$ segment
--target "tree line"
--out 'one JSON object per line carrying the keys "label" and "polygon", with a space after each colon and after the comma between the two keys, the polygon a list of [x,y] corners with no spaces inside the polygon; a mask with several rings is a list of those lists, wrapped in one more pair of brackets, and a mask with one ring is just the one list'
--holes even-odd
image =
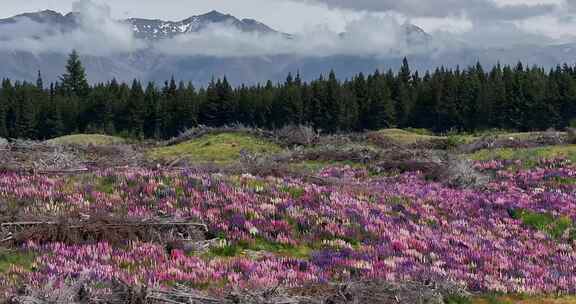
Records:
{"label": "tree line", "polygon": [[340,81],[333,71],[310,82],[303,81],[299,75],[289,74],[284,82],[234,87],[225,78],[212,80],[207,87],[196,88],[191,83],[177,82],[173,79],[159,86],[154,83],[143,84],[135,79],[131,84],[114,81],[89,85],[84,68],[77,53],[73,52],[69,58],[65,73],[58,82],[45,86],[39,71],[37,84],[3,79],[0,91],[0,137],[43,139],[74,133],[102,133],[143,138],[169,138],[190,127],[198,125],[219,126],[239,123],[249,126],[272,129],[288,125],[309,125],[326,133],[372,130],[394,127],[426,128],[436,132],[457,131],[476,131],[493,128],[523,131],[567,127],[576,116],[576,68],[566,64],[547,71],[539,66],[528,67],[519,62],[516,66],[497,65],[486,72],[480,64],[463,69],[440,68],[422,75],[416,71],[412,72],[405,58],[399,71],[375,72],[369,75],[359,74],[351,79]]}

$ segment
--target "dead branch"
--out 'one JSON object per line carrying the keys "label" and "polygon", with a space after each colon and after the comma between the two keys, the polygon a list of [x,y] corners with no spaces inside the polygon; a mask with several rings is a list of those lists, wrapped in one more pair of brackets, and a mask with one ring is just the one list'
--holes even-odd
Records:
{"label": "dead branch", "polygon": [[[23,244],[28,241],[33,241],[40,243],[60,242],[73,244],[78,243],[90,243],[104,241],[114,244],[123,244],[130,240],[137,241],[165,242],[174,240],[205,241],[205,235],[209,229],[205,223],[187,220],[149,220],[141,221],[109,218],[105,217],[85,218],[75,220],[63,219],[44,219],[40,221],[25,221],[5,222],[0,224],[0,233],[1,243]],[[199,244],[197,248],[203,248]]]}

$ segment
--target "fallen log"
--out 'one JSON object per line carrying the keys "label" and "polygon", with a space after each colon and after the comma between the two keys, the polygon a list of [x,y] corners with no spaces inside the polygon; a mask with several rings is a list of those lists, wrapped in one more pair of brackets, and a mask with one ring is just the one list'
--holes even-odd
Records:
{"label": "fallen log", "polygon": [[123,244],[129,241],[139,241],[164,242],[172,240],[205,240],[205,236],[209,229],[206,224],[194,221],[167,220],[163,221],[132,221],[119,219],[101,218],[90,218],[81,220],[71,221],[66,219],[33,221],[5,222],[0,224],[0,235],[1,243],[9,242],[17,245],[32,241],[39,243],[45,243],[60,242],[70,244],[99,242],[104,241],[114,244]]}
{"label": "fallen log", "polygon": [[64,174],[76,174],[81,173],[90,172],[90,169],[86,168],[79,168],[79,169],[59,170],[38,170],[34,172],[37,174],[45,175]]}
{"label": "fallen log", "polygon": [[[187,226],[202,227],[206,232],[208,229],[207,225],[202,223],[186,222],[177,222],[149,223],[144,222],[140,223],[128,223],[106,224],[102,225],[102,227],[107,228],[130,227],[136,227],[159,226]],[[37,222],[20,222],[2,223],[0,227],[7,227],[16,226],[20,227],[29,226],[40,226],[44,225],[46,226],[61,225],[61,222],[46,222],[41,221]],[[77,225],[75,226],[68,226],[69,228],[74,229],[79,229],[85,227],[85,225]]]}

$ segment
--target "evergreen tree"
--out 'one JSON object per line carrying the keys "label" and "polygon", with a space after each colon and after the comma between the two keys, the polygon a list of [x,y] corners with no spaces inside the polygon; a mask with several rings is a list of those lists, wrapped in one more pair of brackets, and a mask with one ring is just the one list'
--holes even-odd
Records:
{"label": "evergreen tree", "polygon": [[82,98],[87,96],[89,90],[89,86],[87,81],[86,74],[85,70],[80,60],[78,53],[74,50],[69,56],[66,67],[66,73],[61,76],[62,87],[68,95],[74,95]]}
{"label": "evergreen tree", "polygon": [[125,121],[122,127],[127,133],[135,137],[143,137],[144,135],[145,104],[144,101],[145,97],[142,86],[140,82],[136,80],[134,80],[130,91],[130,95],[127,102],[125,110]]}
{"label": "evergreen tree", "polygon": [[445,132],[452,129],[471,131],[493,128],[516,130],[544,130],[551,127],[563,129],[576,117],[576,68],[565,64],[547,71],[539,67],[528,67],[521,63],[511,66],[497,64],[487,74],[479,63],[465,69],[453,69],[439,68],[421,77],[418,71],[412,72],[405,58],[397,74],[390,70],[383,74],[378,71],[368,75],[360,74],[341,82],[332,70],[326,79],[323,75],[309,82],[303,81],[298,73],[294,78],[290,73],[284,83],[274,84],[269,80],[263,85],[242,85],[234,89],[226,78],[214,80],[206,87],[195,88],[191,83],[176,83],[173,77],[160,89],[150,82],[144,91],[140,82],[134,81],[131,86],[114,80],[89,86],[78,56],[74,51],[68,62],[66,74],[62,76],[62,82],[52,84],[45,90],[40,71],[35,84],[3,80],[0,89],[0,137],[21,137],[44,139],[74,132],[122,133],[133,136],[160,139],[174,136],[186,128],[200,124],[219,126],[239,122],[256,127],[277,128],[287,124],[308,124],[327,133],[387,128],[396,126],[426,128],[438,132]]}
{"label": "evergreen tree", "polygon": [[207,95],[206,100],[203,104],[202,108],[201,123],[211,126],[221,126],[231,124],[236,122],[235,113],[236,115],[236,103],[233,91],[225,76],[223,79],[216,82],[212,80],[207,89]]}
{"label": "evergreen tree", "polygon": [[342,100],[341,87],[337,79],[334,71],[331,71],[325,86],[326,90],[325,99],[322,100],[323,104],[322,106],[325,110],[324,114],[320,114],[321,119],[320,122],[320,127],[324,130],[328,132],[333,132],[340,131],[342,128],[341,124],[342,120],[342,114],[343,106]]}
{"label": "evergreen tree", "polygon": [[34,139],[37,133],[36,124],[36,110],[34,104],[34,99],[35,95],[33,91],[37,88],[25,83],[18,86],[16,97],[17,107],[17,118],[15,132],[15,137],[19,138]]}
{"label": "evergreen tree", "polygon": [[406,123],[409,116],[410,107],[412,106],[412,96],[411,92],[412,86],[412,76],[408,61],[406,57],[405,57],[399,72],[398,77],[393,95],[394,100],[396,101],[395,106],[396,120],[398,126],[405,126]]}
{"label": "evergreen tree", "polygon": [[393,127],[395,123],[395,109],[391,99],[391,94],[384,77],[378,73],[368,79],[368,108],[365,114],[366,129],[376,130]]}
{"label": "evergreen tree", "polygon": [[40,133],[39,134],[42,139],[47,139],[56,137],[60,136],[64,134],[64,128],[62,120],[59,109],[59,98],[55,94],[54,84],[50,84],[50,93],[48,102],[47,102],[41,117],[39,120],[40,127],[39,129]]}
{"label": "evergreen tree", "polygon": [[38,72],[37,78],[36,85],[39,90],[43,90],[44,88],[43,80],[42,77],[40,69]]}

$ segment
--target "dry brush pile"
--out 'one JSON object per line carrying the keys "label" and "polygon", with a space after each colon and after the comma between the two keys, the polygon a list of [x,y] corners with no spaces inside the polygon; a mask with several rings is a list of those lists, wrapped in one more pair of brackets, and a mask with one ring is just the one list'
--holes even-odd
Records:
{"label": "dry brush pile", "polygon": [[137,145],[120,144],[110,145],[90,145],[56,144],[45,142],[26,140],[13,140],[9,142],[4,140],[0,145],[1,152],[0,157],[1,169],[7,171],[29,171],[51,173],[62,173],[84,171],[97,168],[107,168],[119,166],[133,166],[146,165],[147,162],[142,153],[141,148]]}

